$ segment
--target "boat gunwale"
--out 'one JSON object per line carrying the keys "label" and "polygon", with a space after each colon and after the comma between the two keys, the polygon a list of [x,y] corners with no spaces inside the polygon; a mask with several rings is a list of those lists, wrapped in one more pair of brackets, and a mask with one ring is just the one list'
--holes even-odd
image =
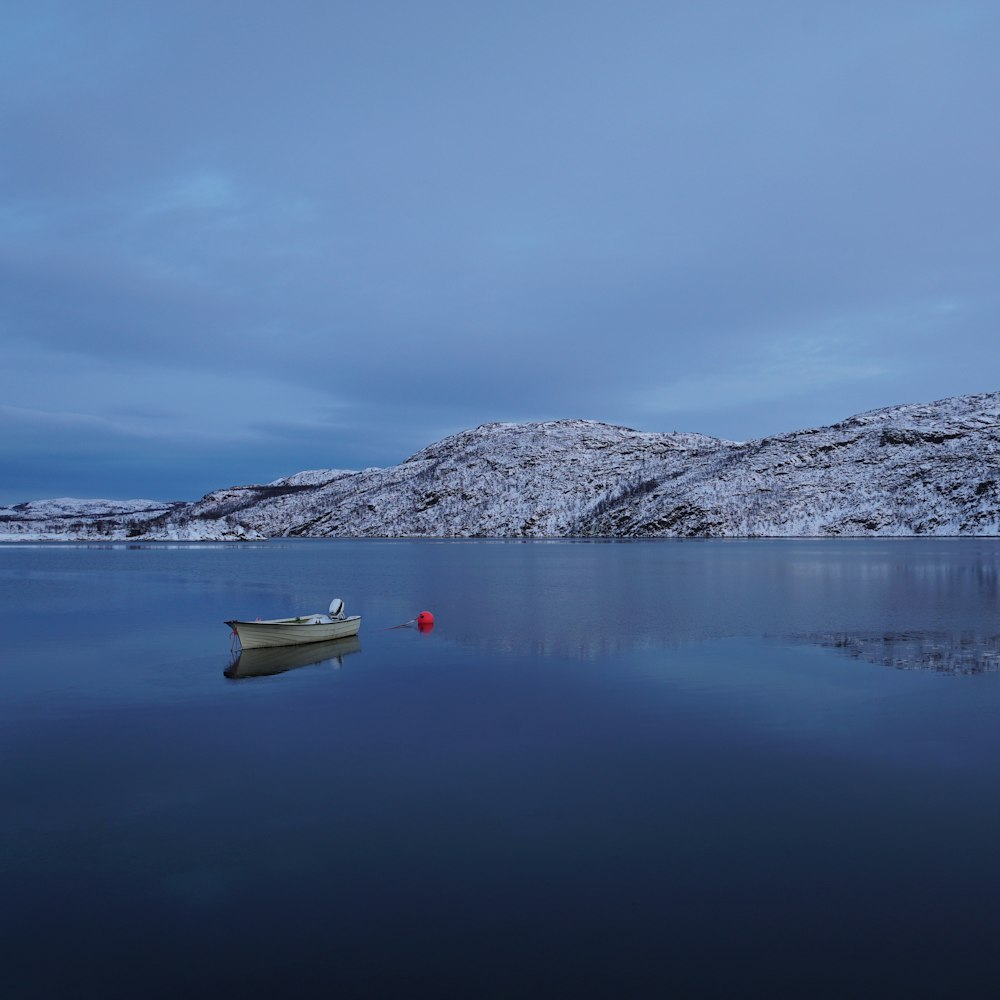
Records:
{"label": "boat gunwale", "polygon": [[243,620],[233,620],[225,621],[224,624],[231,626],[243,625],[254,626],[269,626],[297,628],[302,627],[312,627],[318,625],[326,626],[360,620],[361,615],[351,615],[341,619],[334,619],[327,621],[316,621],[315,616],[282,619],[249,621]]}

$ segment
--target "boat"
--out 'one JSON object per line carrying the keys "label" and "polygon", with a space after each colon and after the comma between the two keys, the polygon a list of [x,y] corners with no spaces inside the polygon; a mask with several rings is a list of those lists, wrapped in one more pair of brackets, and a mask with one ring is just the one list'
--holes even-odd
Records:
{"label": "boat", "polygon": [[344,609],[344,601],[334,597],[327,614],[315,614],[281,619],[248,621],[234,620],[226,621],[243,649],[252,649],[320,642],[358,635],[361,623],[361,616],[346,616]]}
{"label": "boat", "polygon": [[359,636],[350,637],[305,645],[248,649],[238,651],[229,665],[223,672],[225,677],[232,680],[275,675],[305,667],[328,663],[338,670],[342,665],[344,657],[362,651]]}

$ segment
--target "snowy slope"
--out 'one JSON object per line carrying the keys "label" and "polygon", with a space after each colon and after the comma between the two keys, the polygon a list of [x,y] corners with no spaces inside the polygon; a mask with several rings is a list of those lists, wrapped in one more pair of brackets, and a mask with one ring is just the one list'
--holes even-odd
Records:
{"label": "snowy slope", "polygon": [[133,525],[140,530],[152,520],[168,515],[173,511],[186,506],[183,502],[168,502],[145,500],[118,501],[95,499],[61,498],[28,502],[11,506],[0,506],[0,540],[43,540],[53,538],[95,538],[122,537],[123,524]]}
{"label": "snowy slope", "polygon": [[1000,511],[1000,392],[909,406],[897,406],[857,415],[830,427],[805,430],[735,446],[692,468],[674,482],[661,482],[644,497],[618,505],[586,526],[590,532],[623,536],[678,535],[741,536],[997,534]]}
{"label": "snowy slope", "polygon": [[968,534],[997,535],[1000,518],[1000,392],[869,411],[832,425],[744,443],[727,442],[697,434],[646,433],[588,420],[486,425],[445,438],[391,468],[357,471],[311,470],[263,484],[220,489],[189,505],[137,501],[116,511],[107,501],[48,501],[0,509],[0,538],[53,537],[71,538],[232,539],[284,536],[405,537],[553,537],[571,535],[626,537]]}
{"label": "snowy slope", "polygon": [[722,447],[722,442],[697,434],[648,434],[591,421],[574,420],[534,424],[491,424],[460,433],[426,448],[396,467],[343,474],[311,488],[292,484],[275,487],[243,487],[215,492],[164,522],[172,537],[365,536],[552,536],[570,533],[581,513],[630,477],[651,468],[681,470],[692,455]]}

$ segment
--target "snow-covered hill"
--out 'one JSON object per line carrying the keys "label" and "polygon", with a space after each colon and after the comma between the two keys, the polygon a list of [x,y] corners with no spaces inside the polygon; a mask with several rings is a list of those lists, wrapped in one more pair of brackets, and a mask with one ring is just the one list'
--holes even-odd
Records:
{"label": "snow-covered hill", "polygon": [[858,535],[996,535],[1000,516],[1000,392],[949,399],[929,404],[891,407],[856,415],[830,427],[799,431],[722,449],[671,482],[658,481],[645,495],[617,504],[585,527],[594,533],[630,536],[664,535],[759,536]]}
{"label": "snow-covered hill", "polygon": [[43,501],[0,509],[0,538],[228,539],[300,536],[556,537],[570,535],[628,537],[968,534],[996,535],[1000,526],[1000,392],[877,410],[851,417],[837,424],[744,443],[728,442],[697,434],[647,433],[587,420],[484,425],[432,444],[395,467],[360,471],[308,470],[270,483],[217,490],[194,503]]}
{"label": "snow-covered hill", "polygon": [[72,538],[123,538],[123,524],[135,525],[137,531],[153,520],[167,516],[172,512],[187,506],[184,502],[166,502],[150,500],[135,500],[123,501],[92,499],[61,498],[26,502],[11,506],[0,506],[0,541],[27,541]]}

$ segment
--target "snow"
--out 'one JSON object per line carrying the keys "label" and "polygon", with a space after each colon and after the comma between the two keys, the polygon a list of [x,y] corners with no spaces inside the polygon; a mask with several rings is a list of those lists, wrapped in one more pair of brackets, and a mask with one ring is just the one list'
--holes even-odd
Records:
{"label": "snow", "polygon": [[103,539],[123,538],[143,533],[151,521],[166,517],[186,504],[179,502],[167,502],[141,499],[122,501],[114,500],[69,498],[65,497],[0,507],[0,541],[38,541],[56,538]]}
{"label": "snow", "polygon": [[625,537],[702,536],[997,535],[1000,524],[1000,392],[871,410],[831,425],[748,442],[724,441],[694,433],[653,433],[587,420],[485,424],[429,445],[396,467],[358,470],[312,469],[270,482],[217,490],[190,504],[55,499],[0,509],[0,538],[137,538],[181,540],[227,540],[284,536],[327,537],[555,537],[571,535]]}
{"label": "snow", "polygon": [[279,479],[267,484],[269,486],[298,485],[318,485],[348,475],[354,474],[354,470],[326,469],[307,470]]}

